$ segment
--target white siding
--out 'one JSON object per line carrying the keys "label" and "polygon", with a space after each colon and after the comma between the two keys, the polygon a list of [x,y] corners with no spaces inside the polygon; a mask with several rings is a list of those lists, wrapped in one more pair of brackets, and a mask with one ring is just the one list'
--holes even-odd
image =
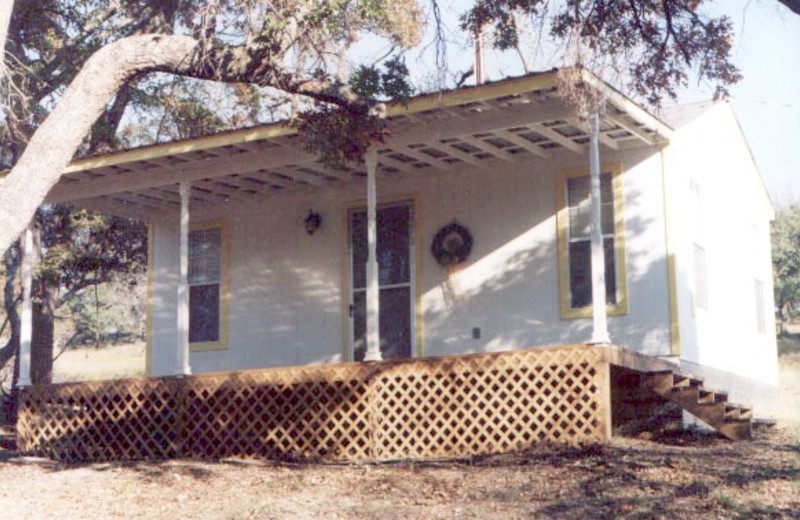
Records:
{"label": "white siding", "polygon": [[[675,240],[679,279],[679,299],[682,360],[689,367],[697,365],[735,374],[754,381],[771,385],[777,385],[777,354],[775,340],[769,234],[769,221],[772,217],[772,209],[757,170],[730,106],[721,102],[677,131],[667,151],[668,156],[670,196],[675,203],[670,218]],[[764,331],[759,333],[756,310],[755,279],[764,284],[763,314],[765,322]],[[697,244],[705,250],[705,273],[696,272],[694,250]],[[706,306],[700,305],[695,290],[698,277],[705,276]],[[692,202],[694,184],[699,188],[699,204]]]}
{"label": "white siding", "polygon": [[[562,320],[559,313],[558,258],[556,239],[556,176],[562,169],[587,168],[587,158],[563,151],[553,152],[551,160],[532,159],[530,163],[493,162],[485,169],[460,166],[450,172],[378,177],[378,200],[413,199],[417,218],[419,268],[416,281],[419,289],[422,343],[420,350],[425,356],[509,349],[556,343],[586,342],[591,334],[591,319]],[[355,181],[342,189],[272,195],[258,201],[192,209],[192,222],[223,220],[229,224],[230,342],[227,350],[191,354],[193,372],[345,361],[346,311],[346,208],[365,199],[366,187]],[[601,154],[601,164],[622,164],[630,313],[608,319],[613,343],[653,355],[669,355],[669,312],[660,156],[652,147],[619,155]],[[174,363],[175,284],[177,279],[177,214],[159,216],[155,221],[153,353],[153,374],[169,373]],[[430,255],[430,243],[437,230],[454,219],[470,229],[475,243],[467,263],[450,276]],[[322,226],[312,237],[306,234],[302,223],[310,208],[323,216]],[[473,339],[472,330],[480,327],[480,339]]]}

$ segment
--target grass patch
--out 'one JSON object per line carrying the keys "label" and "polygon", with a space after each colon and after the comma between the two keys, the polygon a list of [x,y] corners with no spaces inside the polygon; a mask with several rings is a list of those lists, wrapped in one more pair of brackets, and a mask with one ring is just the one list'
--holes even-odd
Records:
{"label": "grass patch", "polygon": [[794,337],[784,337],[778,338],[777,342],[778,346],[778,352],[779,356],[783,356],[800,355],[800,338],[792,336]]}
{"label": "grass patch", "polygon": [[712,503],[721,508],[730,511],[738,511],[742,509],[742,505],[738,502],[729,494],[720,491],[716,491],[710,495],[710,499]]}

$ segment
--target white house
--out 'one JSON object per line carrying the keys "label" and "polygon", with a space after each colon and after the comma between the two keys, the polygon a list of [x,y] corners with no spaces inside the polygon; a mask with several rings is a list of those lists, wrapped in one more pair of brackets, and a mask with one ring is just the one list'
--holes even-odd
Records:
{"label": "white house", "polygon": [[[384,358],[438,356],[590,341],[593,333],[590,255],[589,151],[590,129],[560,97],[555,71],[437,94],[424,95],[389,110],[389,138],[378,151],[375,177],[361,164],[339,172],[320,167],[291,128],[276,124],[83,159],[73,162],[47,200],[142,218],[150,224],[148,312],[148,372],[153,376],[362,360],[371,330]],[[602,222],[609,341],[618,346],[679,363],[682,369],[730,391],[731,399],[752,404],[758,416],[768,415],[777,379],[769,240],[772,205],[729,103],[675,108],[658,118],[586,72],[584,83],[607,97],[599,131]],[[366,266],[370,243],[376,243],[377,297],[371,299]],[[369,240],[368,194],[377,192],[376,242]],[[186,283],[181,285],[182,218],[188,219],[184,247]],[[367,325],[370,316],[379,319],[379,329]]]}

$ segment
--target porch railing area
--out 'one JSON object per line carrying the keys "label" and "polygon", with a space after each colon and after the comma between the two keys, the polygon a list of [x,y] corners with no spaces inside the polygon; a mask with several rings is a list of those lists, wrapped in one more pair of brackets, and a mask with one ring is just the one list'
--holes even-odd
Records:
{"label": "porch railing area", "polygon": [[289,460],[334,461],[378,461],[472,456],[522,450],[544,441],[575,445],[605,442],[610,434],[610,409],[609,366],[603,349],[582,344],[503,352],[397,361],[292,367],[175,377],[65,384],[28,387],[21,392],[18,425],[19,449],[65,461],[128,460],[181,457],[211,459],[239,456]]}

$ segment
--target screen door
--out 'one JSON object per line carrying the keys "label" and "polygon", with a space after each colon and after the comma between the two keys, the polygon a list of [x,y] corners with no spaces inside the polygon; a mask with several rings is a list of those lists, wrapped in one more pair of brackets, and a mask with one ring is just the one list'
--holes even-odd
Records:
{"label": "screen door", "polygon": [[[377,207],[377,258],[379,266],[380,346],[383,359],[398,359],[412,356],[414,351],[413,323],[414,315],[413,281],[412,220],[412,208],[410,202]],[[350,334],[354,360],[363,361],[366,350],[366,264],[368,256],[367,237],[367,216],[366,207],[349,212],[351,297],[350,302]]]}

